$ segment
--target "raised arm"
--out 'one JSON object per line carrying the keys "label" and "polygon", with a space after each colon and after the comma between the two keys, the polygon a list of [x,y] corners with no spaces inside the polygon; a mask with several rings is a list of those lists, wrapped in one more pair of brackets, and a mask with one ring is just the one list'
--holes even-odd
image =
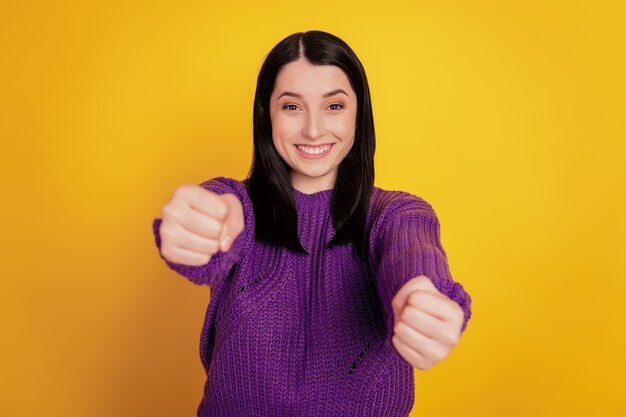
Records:
{"label": "raised arm", "polygon": [[[229,271],[239,260],[247,238],[253,235],[253,218],[251,204],[244,187],[240,182],[230,178],[222,177],[217,177],[200,184],[200,187],[219,195],[231,194],[235,197],[230,201],[239,202],[243,211],[244,225],[240,233],[228,244],[217,252],[211,251],[212,254],[207,262],[195,262],[187,261],[178,263],[170,260],[162,253],[162,246],[161,227],[163,219],[158,217],[153,220],[153,231],[156,245],[159,250],[159,255],[171,269],[184,276],[196,284],[213,286],[226,276]],[[197,230],[198,220],[203,212],[210,211],[207,207],[196,207],[193,212],[187,211],[189,217],[196,216],[196,221],[193,227]],[[200,258],[200,253],[187,253]],[[193,236],[197,241],[201,241],[199,236]],[[212,243],[205,239],[204,242],[208,245]],[[202,252],[207,252],[203,248]],[[179,254],[183,253],[182,249]],[[191,221],[187,219],[183,221]]]}
{"label": "raised arm", "polygon": [[403,286],[420,275],[427,276],[437,290],[460,306],[464,314],[461,331],[464,331],[471,316],[471,298],[460,283],[454,281],[451,277],[446,254],[440,242],[440,225],[433,208],[424,200],[408,193],[396,192],[396,197],[384,209],[373,226],[370,238],[370,263],[375,279],[375,283],[382,306],[387,328],[385,343],[391,346],[394,333],[394,308],[391,303]]}

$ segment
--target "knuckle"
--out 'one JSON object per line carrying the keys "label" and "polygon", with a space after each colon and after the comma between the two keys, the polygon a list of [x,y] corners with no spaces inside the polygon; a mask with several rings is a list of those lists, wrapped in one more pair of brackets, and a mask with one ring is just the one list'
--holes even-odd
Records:
{"label": "knuckle", "polygon": [[162,225],[159,231],[160,237],[161,237],[161,241],[163,245],[167,245],[172,238],[174,237],[174,233],[172,232],[171,228],[166,225]]}
{"label": "knuckle", "polygon": [[409,308],[405,308],[403,312],[401,314],[400,319],[406,322],[409,322],[413,320],[413,315],[410,309]]}
{"label": "knuckle", "polygon": [[242,230],[244,225],[242,219],[241,219],[238,217],[233,220],[232,219],[231,225],[233,229],[233,230],[240,231]]}
{"label": "knuckle", "polygon": [[217,209],[219,207],[225,211],[227,215],[230,213],[231,209],[231,205],[230,201],[229,194],[216,194],[213,203]]}
{"label": "knuckle", "polygon": [[393,328],[394,334],[398,334],[402,329],[402,327],[400,323],[398,322],[396,322]]}
{"label": "knuckle", "polygon": [[212,240],[210,240],[207,245],[209,252],[212,254],[216,253],[219,247],[218,243],[216,241]]}
{"label": "knuckle", "polygon": [[419,304],[423,299],[423,293],[420,291],[415,291],[411,296],[410,298],[411,302],[415,304]]}
{"label": "knuckle", "polygon": [[194,198],[194,197],[202,187],[195,185],[186,184],[182,184],[176,189],[175,194],[175,199],[188,200]]}
{"label": "knuckle", "polygon": [[415,292],[412,299],[412,303],[415,305],[426,305],[432,302],[432,296],[429,292],[420,290]]}
{"label": "knuckle", "polygon": [[417,281],[421,283],[429,281],[428,277],[424,275],[420,275],[415,278],[416,280]]}
{"label": "knuckle", "polygon": [[438,350],[432,347],[431,347],[424,349],[425,356],[434,360],[438,360],[440,354]]}
{"label": "knuckle", "polygon": [[399,310],[401,306],[400,305],[400,301],[398,297],[396,297],[392,300],[391,304],[393,309],[398,310]]}
{"label": "knuckle", "polygon": [[179,262],[175,254],[171,251],[169,246],[165,246],[161,248],[161,253],[164,258],[171,262],[175,263]]}
{"label": "knuckle", "polygon": [[416,368],[423,371],[430,369],[431,366],[427,361],[423,360],[417,360],[416,363]]}
{"label": "knuckle", "polygon": [[465,314],[461,307],[457,305],[457,319],[459,322],[463,322],[465,317]]}
{"label": "knuckle", "polygon": [[432,355],[432,356],[436,362],[442,361],[446,356],[446,352],[442,349],[434,349]]}
{"label": "knuckle", "polygon": [[203,264],[201,258],[194,257],[192,260],[187,260],[183,262],[180,263],[182,263],[189,266],[199,266]]}
{"label": "knuckle", "polygon": [[175,210],[173,206],[170,204],[168,204],[164,206],[161,211],[161,215],[162,219],[166,219],[173,218],[175,214]]}
{"label": "knuckle", "polygon": [[175,197],[180,197],[185,195],[189,193],[190,185],[186,184],[181,184],[175,189],[174,193],[173,193]]}

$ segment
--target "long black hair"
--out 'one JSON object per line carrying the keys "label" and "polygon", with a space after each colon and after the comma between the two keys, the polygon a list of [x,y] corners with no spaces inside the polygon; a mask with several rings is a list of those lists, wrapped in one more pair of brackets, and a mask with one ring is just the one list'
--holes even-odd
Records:
{"label": "long black hair", "polygon": [[350,151],[339,165],[337,176],[332,195],[332,219],[336,233],[328,246],[352,242],[360,258],[367,259],[368,233],[365,226],[374,180],[375,133],[369,88],[364,68],[354,52],[343,40],[327,32],[313,30],[293,34],[283,39],[268,53],[258,75],[253,112],[253,131],[254,155],[248,179],[244,180],[253,205],[255,220],[255,238],[273,245],[283,246],[297,253],[307,254],[299,239],[296,207],[289,166],[278,153],[273,144],[269,102],[278,72],[284,65],[302,58],[315,65],[334,65],[343,70],[357,96],[357,108],[355,140]]}

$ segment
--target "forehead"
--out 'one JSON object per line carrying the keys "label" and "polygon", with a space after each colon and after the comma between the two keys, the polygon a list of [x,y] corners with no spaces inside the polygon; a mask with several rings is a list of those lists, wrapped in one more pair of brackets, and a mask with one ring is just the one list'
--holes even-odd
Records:
{"label": "forehead", "polygon": [[316,97],[333,90],[341,88],[347,92],[351,99],[355,99],[355,93],[351,87],[349,79],[342,69],[333,65],[313,65],[303,59],[289,63],[283,66],[277,75],[274,88],[272,95],[275,96],[285,91],[297,93],[306,96]]}

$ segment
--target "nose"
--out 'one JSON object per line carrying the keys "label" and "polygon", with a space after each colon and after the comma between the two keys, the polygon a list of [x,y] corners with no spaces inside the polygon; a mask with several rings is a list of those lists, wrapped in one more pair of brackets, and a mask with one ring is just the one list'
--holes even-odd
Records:
{"label": "nose", "polygon": [[303,127],[303,136],[307,137],[311,139],[316,139],[319,137],[324,135],[325,133],[323,120],[319,112],[311,111],[306,115],[306,121]]}

